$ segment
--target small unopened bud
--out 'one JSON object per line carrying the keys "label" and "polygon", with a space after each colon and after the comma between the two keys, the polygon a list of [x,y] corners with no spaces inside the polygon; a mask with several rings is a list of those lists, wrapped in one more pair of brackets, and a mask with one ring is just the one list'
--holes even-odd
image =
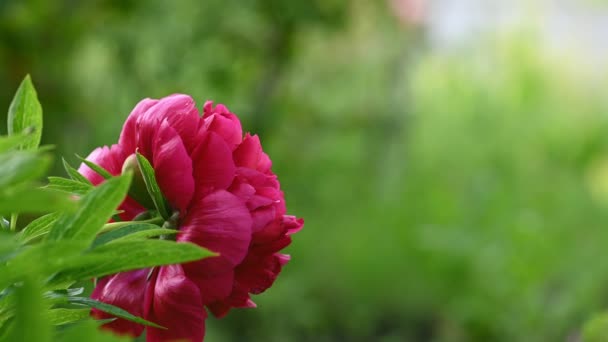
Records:
{"label": "small unopened bud", "polygon": [[135,200],[141,205],[148,209],[155,209],[154,203],[151,197],[148,192],[141,170],[138,163],[136,154],[132,154],[128,157],[127,157],[122,166],[122,174],[123,174],[129,171],[133,172],[133,177],[129,191],[128,195]]}
{"label": "small unopened bud", "polygon": [[132,154],[126,158],[122,166],[122,169],[121,174],[123,174],[127,172],[128,171],[133,171],[134,174],[138,173],[141,177],[141,172],[138,164],[136,154]]}

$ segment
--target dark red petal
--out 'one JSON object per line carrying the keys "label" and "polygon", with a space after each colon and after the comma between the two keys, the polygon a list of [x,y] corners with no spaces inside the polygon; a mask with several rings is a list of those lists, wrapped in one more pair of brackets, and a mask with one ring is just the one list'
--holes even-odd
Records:
{"label": "dark red petal", "polygon": [[218,191],[207,196],[200,202],[190,209],[178,236],[177,241],[188,241],[198,244],[211,250],[220,253],[220,256],[206,259],[183,265],[186,272],[197,285],[202,292],[204,303],[208,303],[222,299],[230,294],[233,284],[233,268],[242,261],[247,252],[251,236],[251,218],[248,211],[243,202],[233,195],[225,191]]}
{"label": "dark red petal", "polygon": [[154,168],[159,186],[163,194],[167,199],[173,208],[178,209],[184,213],[194,194],[194,183],[192,162],[180,137],[175,130],[169,124],[167,120],[164,120],[161,125],[158,131],[154,146]]}
{"label": "dark red petal", "polygon": [[191,242],[207,248],[220,254],[220,256],[205,259],[200,262],[201,272],[206,272],[210,275],[224,273],[240,263],[246,255],[250,241],[252,221],[249,211],[241,200],[237,197],[224,190],[219,190],[206,196],[200,201],[191,207],[180,228],[177,240]]}
{"label": "dark red petal", "polygon": [[230,296],[222,300],[211,303],[208,306],[210,310],[215,316],[220,318],[226,315],[231,308],[248,308],[256,306],[250,297],[249,293],[256,294],[261,293],[270,287],[276,279],[282,268],[291,258],[287,255],[282,254],[258,255],[254,253],[250,253],[244,261],[235,271],[235,282]]}
{"label": "dark red petal", "polygon": [[232,154],[230,149],[224,140],[218,134],[211,132],[203,132],[200,138],[202,143],[193,151],[192,159],[194,162],[194,176],[196,184],[196,200],[200,199],[205,194],[213,190],[228,188],[232,182],[235,176],[236,168],[232,159]]}
{"label": "dark red petal", "polygon": [[[144,294],[146,291],[146,279],[149,271],[146,269],[120,273],[100,279],[90,298],[119,307],[137,316],[142,317],[144,312],[143,308]],[[144,328],[143,326],[124,319],[116,319],[115,321],[102,325],[102,328],[113,331],[118,334],[135,337],[141,334]],[[115,317],[99,310],[93,309],[91,315],[97,319],[106,319]]]}
{"label": "dark red petal", "polygon": [[224,300],[211,303],[207,306],[214,316],[218,318],[222,318],[229,312],[231,308],[254,308],[257,306],[250,298],[248,291],[248,289],[235,283],[232,292],[229,297]]}
{"label": "dark red petal", "polygon": [[275,253],[283,249],[288,246],[291,242],[291,237],[288,235],[281,235],[279,238],[272,241],[267,241],[259,242],[258,238],[255,239],[253,244],[250,249],[250,254],[267,255]]}
{"label": "dark red petal", "polygon": [[160,266],[159,271],[154,273],[150,281],[154,288],[147,293],[153,297],[147,300],[152,305],[146,309],[146,318],[168,329],[161,329],[150,327],[146,327],[148,342],[180,340],[202,342],[205,332],[205,321],[207,314],[204,308],[199,289],[193,282],[186,277],[181,265]]}
{"label": "dark red petal", "polygon": [[200,261],[197,262],[193,262],[182,265],[187,277],[196,284],[201,292],[203,303],[206,304],[226,298],[231,292],[234,280],[234,270],[230,266],[227,272],[222,273],[208,274],[208,272],[203,272],[208,268]]}
{"label": "dark red petal", "polygon": [[243,263],[236,269],[235,277],[237,282],[242,286],[248,288],[248,292],[255,294],[261,293],[271,286],[282,269],[282,265],[286,262],[284,256],[272,255],[260,256],[250,253]]}
{"label": "dark red petal", "polygon": [[287,234],[290,235],[294,234],[298,232],[302,229],[304,224],[304,220],[302,218],[298,219],[294,216],[288,215],[284,215],[283,218],[283,223],[285,226],[287,230]]}
{"label": "dark red petal", "polygon": [[261,229],[254,232],[252,240],[253,244],[260,244],[267,243],[275,241],[280,238],[286,234],[286,227],[282,224],[282,220],[279,218],[271,221]]}

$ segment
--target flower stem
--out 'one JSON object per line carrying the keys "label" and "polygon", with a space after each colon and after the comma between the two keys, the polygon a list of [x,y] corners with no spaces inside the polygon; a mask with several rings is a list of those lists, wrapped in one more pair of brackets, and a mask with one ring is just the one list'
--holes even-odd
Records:
{"label": "flower stem", "polygon": [[11,214],[10,225],[10,230],[13,232],[15,232],[17,227],[17,224],[18,214],[14,213]]}

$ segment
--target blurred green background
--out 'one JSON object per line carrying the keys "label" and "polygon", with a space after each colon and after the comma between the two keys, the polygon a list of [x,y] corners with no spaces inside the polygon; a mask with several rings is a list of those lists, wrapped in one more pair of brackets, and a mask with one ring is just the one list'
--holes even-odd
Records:
{"label": "blurred green background", "polygon": [[[290,213],[306,218],[306,226],[288,250],[293,258],[272,288],[254,299],[259,304],[256,310],[236,310],[223,320],[208,319],[208,341],[578,341],[583,323],[608,306],[608,110],[606,63],[589,61],[596,52],[568,44],[559,31],[547,35],[545,6],[525,6],[509,29],[480,29],[465,40],[438,34],[443,26],[450,32],[454,1],[427,2],[423,0],[359,1],[322,0],[92,1],[0,0],[0,108],[6,108],[24,74],[31,73],[45,111],[44,143],[56,145],[55,153],[76,164],[75,152],[84,156],[96,146],[115,143],[123,121],[138,100],[178,92],[191,94],[201,107],[207,98],[226,105],[240,116],[246,130],[259,134],[281,180]],[[608,13],[603,1],[585,1],[576,7],[596,13]],[[597,34],[594,42],[608,46],[604,35]],[[575,16],[566,9],[566,21]],[[54,172],[62,174],[58,162]]]}

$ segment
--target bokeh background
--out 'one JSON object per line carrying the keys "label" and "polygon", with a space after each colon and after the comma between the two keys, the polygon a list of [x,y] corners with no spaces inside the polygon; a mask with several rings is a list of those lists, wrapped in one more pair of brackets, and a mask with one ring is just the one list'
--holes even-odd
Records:
{"label": "bokeh background", "polygon": [[[31,73],[45,111],[44,143],[56,145],[55,153],[76,164],[75,153],[86,156],[94,147],[115,142],[124,119],[139,99],[179,92],[191,94],[201,106],[207,98],[226,104],[241,117],[245,129],[259,134],[285,190],[289,212],[305,218],[306,226],[288,250],[293,258],[270,291],[256,297],[257,310],[236,310],[223,320],[208,320],[208,341],[578,341],[583,323],[608,307],[608,18],[608,2],[599,0],[492,1],[482,0],[270,0],[142,1],[0,0],[0,108],[6,108],[24,74]],[[53,172],[62,174],[59,162]]]}

